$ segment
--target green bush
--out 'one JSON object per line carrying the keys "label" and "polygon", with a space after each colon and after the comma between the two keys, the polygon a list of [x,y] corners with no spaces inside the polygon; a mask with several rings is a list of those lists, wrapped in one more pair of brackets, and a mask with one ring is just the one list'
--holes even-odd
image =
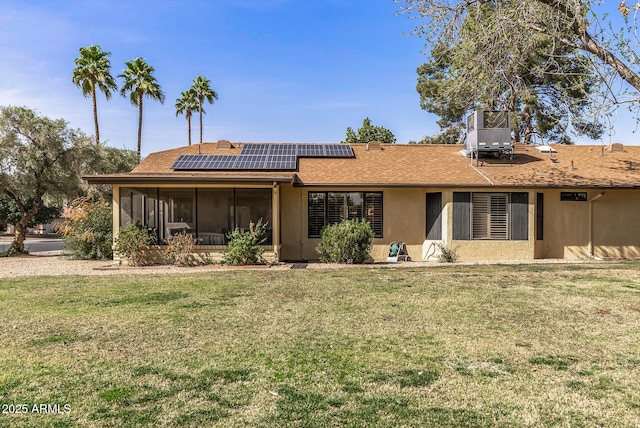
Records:
{"label": "green bush", "polygon": [[148,231],[139,224],[130,224],[127,228],[121,230],[115,242],[115,250],[120,256],[124,256],[132,266],[139,266],[145,264],[145,253],[149,248],[152,242],[152,238]]}
{"label": "green bush", "polygon": [[79,259],[112,259],[112,247],[113,243],[112,228],[112,208],[109,203],[102,201],[93,201],[89,198],[83,197],[74,200],[71,204],[69,211],[69,215],[56,229],[63,237],[66,249],[71,252],[72,257]]}
{"label": "green bush", "polygon": [[226,235],[229,240],[227,250],[223,251],[222,263],[232,265],[252,265],[265,263],[262,255],[265,250],[259,246],[267,240],[267,223],[263,223],[261,218],[256,224],[250,223],[248,230],[236,228]]}
{"label": "green bush", "polygon": [[373,233],[369,223],[363,220],[353,219],[355,220],[348,220],[323,228],[321,235],[321,242],[316,248],[322,262],[335,263],[362,264],[367,260],[372,247]]}
{"label": "green bush", "polygon": [[165,254],[170,263],[179,266],[193,266],[197,264],[193,253],[196,242],[192,235],[187,233],[185,230],[181,233],[174,236],[168,241],[168,245],[165,251]]}

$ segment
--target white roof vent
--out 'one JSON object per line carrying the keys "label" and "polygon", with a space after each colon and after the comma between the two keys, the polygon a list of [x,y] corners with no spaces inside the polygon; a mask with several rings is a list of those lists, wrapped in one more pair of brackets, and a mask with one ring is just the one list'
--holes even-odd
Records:
{"label": "white roof vent", "polygon": [[557,152],[553,147],[546,145],[543,145],[539,146],[535,146],[535,148],[539,153],[548,154],[553,153],[557,153]]}

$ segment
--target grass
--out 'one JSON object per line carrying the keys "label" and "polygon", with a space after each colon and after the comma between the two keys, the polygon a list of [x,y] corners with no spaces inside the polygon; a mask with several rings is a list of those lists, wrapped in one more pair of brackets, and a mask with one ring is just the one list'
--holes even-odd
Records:
{"label": "grass", "polygon": [[[340,270],[232,271],[176,276],[42,277],[4,280],[0,286],[0,405],[7,411],[11,405],[28,404],[28,413],[0,414],[0,427],[149,426],[312,427],[337,426],[366,427],[425,426],[479,427],[595,426],[634,427],[640,423],[640,277],[638,264],[535,265],[457,266],[414,269],[364,268]],[[32,412],[33,405],[70,405],[70,412]]]}

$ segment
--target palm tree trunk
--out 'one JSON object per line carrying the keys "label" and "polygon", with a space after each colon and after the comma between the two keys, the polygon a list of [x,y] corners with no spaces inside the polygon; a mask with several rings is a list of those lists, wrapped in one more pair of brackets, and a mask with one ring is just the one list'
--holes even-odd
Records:
{"label": "palm tree trunk", "polygon": [[95,133],[96,145],[98,145],[100,141],[99,132],[98,116],[97,111],[97,99],[95,86],[95,82],[93,82],[92,95],[93,110],[95,129]]}
{"label": "palm tree trunk", "polygon": [[141,144],[142,126],[143,104],[143,95],[139,90],[138,94],[139,98],[139,111],[138,132],[137,150],[138,156],[138,163],[140,162],[141,158]]}
{"label": "palm tree trunk", "polygon": [[191,144],[191,123],[190,119],[191,119],[190,115],[187,115],[188,127],[188,141],[189,147]]}
{"label": "palm tree trunk", "polygon": [[203,140],[202,133],[203,135],[202,116],[202,105],[203,101],[201,97],[199,97],[199,109],[200,127],[200,144],[202,144]]}

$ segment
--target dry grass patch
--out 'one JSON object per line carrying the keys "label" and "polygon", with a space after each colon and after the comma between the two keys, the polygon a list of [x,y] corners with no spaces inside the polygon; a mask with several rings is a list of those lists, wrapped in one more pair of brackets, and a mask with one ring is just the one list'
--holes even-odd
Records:
{"label": "dry grass patch", "polygon": [[232,271],[175,276],[70,277],[26,278],[4,281],[0,289],[0,355],[0,404],[70,404],[69,414],[1,414],[0,426],[402,426],[633,426],[640,423],[640,281],[637,264],[595,265],[459,266],[417,269],[368,268],[342,270]]}

